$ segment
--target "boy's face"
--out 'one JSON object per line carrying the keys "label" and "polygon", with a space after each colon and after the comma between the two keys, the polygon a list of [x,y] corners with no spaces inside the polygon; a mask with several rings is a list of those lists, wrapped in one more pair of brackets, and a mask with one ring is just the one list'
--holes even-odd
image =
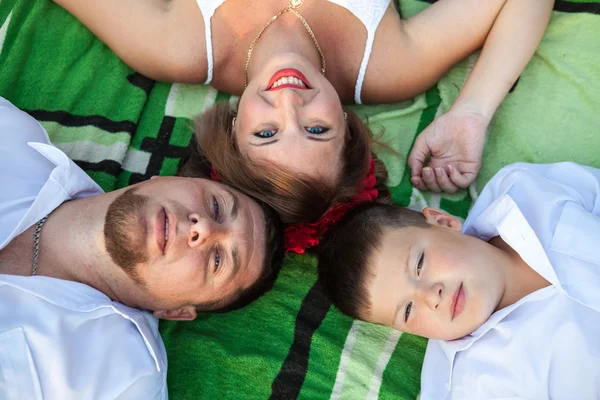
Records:
{"label": "boy's face", "polygon": [[366,288],[371,302],[371,311],[364,317],[372,322],[389,326],[402,331],[434,339],[451,340],[470,334],[484,323],[497,308],[505,289],[504,263],[507,258],[502,251],[482,240],[460,233],[461,223],[457,218],[433,209],[426,209],[422,212],[432,227],[411,227],[396,229],[390,228],[385,230],[379,247],[370,258],[369,276]]}

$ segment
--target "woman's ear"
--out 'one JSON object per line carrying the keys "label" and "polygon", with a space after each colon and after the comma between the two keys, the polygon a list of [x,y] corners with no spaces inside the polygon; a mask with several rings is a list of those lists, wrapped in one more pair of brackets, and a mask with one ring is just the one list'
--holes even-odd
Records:
{"label": "woman's ear", "polygon": [[188,305],[190,306],[185,306],[178,309],[170,310],[158,310],[153,312],[154,316],[161,319],[178,321],[193,320],[195,319],[197,315],[196,310],[194,306]]}
{"label": "woman's ear", "polygon": [[441,226],[446,227],[452,229],[456,231],[460,231],[462,227],[462,222],[456,217],[452,215],[448,214],[443,211],[433,208],[427,207],[423,209],[422,213],[426,220],[429,224]]}

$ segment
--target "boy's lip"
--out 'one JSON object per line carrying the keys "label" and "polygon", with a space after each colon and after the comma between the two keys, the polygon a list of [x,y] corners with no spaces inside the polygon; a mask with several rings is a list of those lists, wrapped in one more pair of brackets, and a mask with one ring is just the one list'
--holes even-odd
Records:
{"label": "boy's lip", "polygon": [[451,313],[451,320],[453,320],[461,314],[464,309],[465,303],[465,295],[462,281],[460,285],[453,297],[450,309]]}
{"label": "boy's lip", "polygon": [[[270,79],[267,85],[267,91],[274,90],[279,90],[285,88],[292,88],[304,90],[310,89],[312,88],[309,82],[305,76],[298,70],[293,68],[286,68],[277,71]],[[292,84],[287,84],[281,85],[275,88],[271,88],[275,82],[281,78],[290,76],[295,77],[303,82],[306,86],[306,88],[304,87]]]}

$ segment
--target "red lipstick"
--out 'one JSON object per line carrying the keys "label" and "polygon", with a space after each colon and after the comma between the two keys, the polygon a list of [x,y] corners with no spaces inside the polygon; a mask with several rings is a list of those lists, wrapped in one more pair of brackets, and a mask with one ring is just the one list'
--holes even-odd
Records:
{"label": "red lipstick", "polygon": [[[297,89],[306,90],[311,88],[310,84],[306,77],[298,70],[293,68],[286,68],[278,71],[272,76],[268,83],[267,88],[268,91],[273,90],[279,90],[285,88],[293,88]],[[284,77],[294,77],[302,81],[307,87],[300,86],[295,84],[284,84],[272,89],[272,87],[275,82]]]}

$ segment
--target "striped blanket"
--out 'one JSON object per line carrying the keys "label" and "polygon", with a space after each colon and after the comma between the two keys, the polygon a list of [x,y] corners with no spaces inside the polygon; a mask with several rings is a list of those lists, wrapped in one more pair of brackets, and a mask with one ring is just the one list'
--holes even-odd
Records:
{"label": "striped blanket", "polygon": [[[171,399],[416,399],[420,390],[420,370],[427,341],[410,335],[350,319],[334,311],[316,283],[315,260],[311,257],[289,256],[273,291],[248,307],[226,315],[203,315],[193,322],[162,322],[161,331],[169,357],[168,385]],[[41,121],[53,141],[108,191],[144,180],[152,175],[175,175],[189,149],[191,118],[220,100],[234,104],[238,99],[205,86],[158,83],[132,71],[80,23],[49,0],[0,0],[0,94]],[[423,194],[411,187],[405,159],[417,134],[452,103],[478,55],[474,55],[457,66],[434,88],[412,100],[398,104],[353,107],[397,154],[381,148],[379,153],[391,172],[389,182],[396,204],[419,208],[430,204],[464,218],[477,193],[497,170],[513,161],[546,162],[570,160],[600,168],[600,40],[600,1],[558,1],[548,30],[534,58],[508,96],[492,123],[481,174],[473,188],[451,195]],[[428,6],[428,1],[400,0],[402,15],[409,16]]]}

